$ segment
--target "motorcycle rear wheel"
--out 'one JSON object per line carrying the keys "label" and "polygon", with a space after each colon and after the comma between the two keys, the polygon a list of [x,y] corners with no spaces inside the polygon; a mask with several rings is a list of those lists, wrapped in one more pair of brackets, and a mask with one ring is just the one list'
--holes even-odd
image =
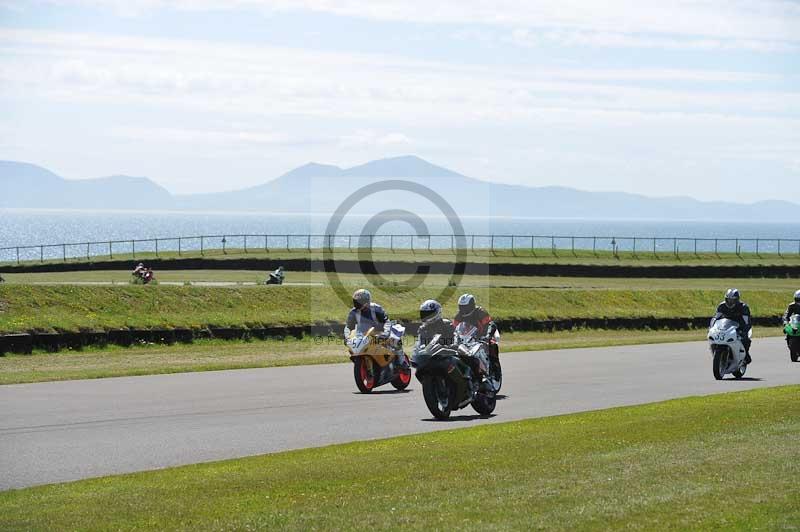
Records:
{"label": "motorcycle rear wheel", "polygon": [[371,393],[375,386],[375,380],[374,376],[370,376],[365,360],[364,356],[357,356],[354,361],[354,380],[359,391],[366,394]]}
{"label": "motorcycle rear wheel", "polygon": [[799,359],[800,361],[800,348],[794,348],[796,349],[790,350],[790,360],[793,362],[798,362]]}
{"label": "motorcycle rear wheel", "polygon": [[412,375],[410,369],[405,369],[400,371],[396,377],[391,381],[392,386],[399,391],[405,390],[409,385],[411,381]]}
{"label": "motorcycle rear wheel", "polygon": [[439,420],[444,420],[449,418],[455,401],[455,388],[442,376],[432,376],[424,379],[422,384],[423,390],[423,395],[427,406],[432,415]]}

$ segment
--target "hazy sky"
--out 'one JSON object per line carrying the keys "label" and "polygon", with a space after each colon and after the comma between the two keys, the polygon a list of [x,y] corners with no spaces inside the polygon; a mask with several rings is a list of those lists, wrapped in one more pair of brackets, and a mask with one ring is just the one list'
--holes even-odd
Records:
{"label": "hazy sky", "polygon": [[119,173],[148,176],[174,192],[223,190],[261,183],[309,160],[348,166],[387,156],[413,154],[474,177],[502,182],[637,192],[652,195],[689,195],[703,199],[747,201],[770,198],[797,199],[800,181],[800,2],[787,0],[624,1],[304,0],[50,0],[30,1],[0,0],[0,159],[32,161],[71,179]]}

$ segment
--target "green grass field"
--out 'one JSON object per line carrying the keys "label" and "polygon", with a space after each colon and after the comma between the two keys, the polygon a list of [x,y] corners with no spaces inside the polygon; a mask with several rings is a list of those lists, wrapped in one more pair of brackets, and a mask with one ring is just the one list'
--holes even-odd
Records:
{"label": "green grass field", "polygon": [[[557,289],[573,288],[590,289],[702,289],[723,291],[731,286],[735,286],[741,290],[783,290],[792,293],[800,287],[800,280],[783,278],[775,279],[752,278],[730,279],[708,278],[616,278],[465,275],[458,282],[459,289],[479,287],[519,287]],[[3,274],[8,284],[68,284],[97,283],[125,285],[130,284],[131,277],[128,271],[101,270],[91,271],[43,273]],[[202,283],[260,284],[266,278],[267,272],[247,270],[165,270],[157,272],[157,280],[161,283],[193,284]],[[368,286],[375,287],[378,292],[384,287],[408,284],[408,276],[399,274],[387,274],[381,277],[361,274],[339,274],[340,282],[349,287]],[[286,284],[330,285],[328,276],[323,272],[287,272]],[[423,287],[442,287],[447,285],[451,276],[440,274],[431,274],[424,277]]]}
{"label": "green grass field", "polygon": [[[612,253],[609,241],[598,241],[597,251],[563,249],[554,251],[549,248],[530,249],[518,238],[514,250],[496,248],[493,252],[489,247],[465,250],[462,256],[467,262],[480,263],[580,264],[614,265],[623,263],[630,265],[743,265],[800,264],[800,250],[796,245],[789,249],[784,249],[780,255],[776,253],[756,253],[749,247],[739,254],[722,252],[717,254],[701,246],[695,254],[693,243],[679,240],[677,255],[673,249],[673,241],[659,240],[659,251],[654,254],[652,250],[652,241],[638,240],[638,252],[621,251],[616,254]],[[276,241],[269,251],[264,250],[263,244],[251,247],[245,252],[244,248],[206,249],[202,255],[199,251],[185,251],[180,254],[169,251],[156,254],[153,247],[143,247],[140,243],[138,252],[131,254],[129,246],[125,252],[115,252],[114,256],[79,257],[60,259],[22,261],[21,264],[58,263],[68,262],[74,263],[111,260],[129,263],[142,260],[192,258],[202,257],[219,260],[247,258],[257,258],[274,260],[299,259],[322,259],[324,254],[320,248],[286,250]],[[358,259],[365,256],[377,261],[405,261],[416,262],[421,260],[447,262],[453,261],[457,255],[450,249],[430,249],[426,247],[413,251],[406,249],[392,251],[388,248],[354,249],[335,249],[333,255],[337,260]],[[85,247],[70,248],[71,252],[83,253]],[[498,239],[498,246],[511,244],[509,240]],[[17,260],[5,260],[1,265],[15,265]],[[566,242],[559,241],[558,246],[570,245]]]}
{"label": "green grass field", "polygon": [[[85,348],[80,351],[67,350],[56,353],[36,352],[32,355],[7,355],[0,358],[0,385],[59,380],[84,379],[140,375],[330,363],[350,363],[339,338],[314,338],[306,337],[300,340],[289,338],[282,340],[250,341],[201,340],[188,345],[180,344],[169,346],[149,344],[126,348],[114,346],[103,348]],[[512,332],[502,334],[503,358],[513,352],[558,349],[705,340],[704,331],[695,330],[681,331],[653,330],[577,330],[546,332]],[[757,328],[753,330],[756,338],[781,335],[778,328]],[[405,351],[410,354],[410,346]]]}
{"label": "green grass field", "polygon": [[362,530],[385,529],[438,530],[597,530],[620,529],[651,530],[795,530],[800,524],[800,461],[796,458],[800,436],[800,385],[695,398],[455,430],[456,422],[439,432],[382,440],[361,442],[40,487],[0,493],[0,530],[251,530]]}
{"label": "green grass field", "polygon": [[[131,327],[173,327],[289,325],[303,325],[332,320],[343,321],[349,308],[328,286],[211,287],[191,286],[98,286],[6,284],[0,286],[0,332],[98,330]],[[530,318],[539,320],[586,317],[665,317],[709,316],[722,297],[721,289],[633,289],[613,288],[589,291],[582,288],[553,290],[547,287],[467,287],[496,319]],[[406,321],[416,320],[419,302],[438,294],[442,288],[424,285],[413,289],[388,284],[373,287],[373,297],[388,309],[391,317]],[[782,315],[792,291],[782,288],[775,290],[755,289],[742,294],[756,316]],[[466,288],[454,287],[450,297],[443,302],[447,316],[455,314],[457,295]]]}

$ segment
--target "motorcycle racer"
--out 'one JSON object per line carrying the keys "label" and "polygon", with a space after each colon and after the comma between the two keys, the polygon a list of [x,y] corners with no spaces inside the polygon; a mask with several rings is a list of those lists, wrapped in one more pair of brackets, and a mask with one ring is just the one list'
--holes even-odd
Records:
{"label": "motorcycle racer", "polygon": [[364,334],[371,328],[383,331],[385,325],[389,319],[387,314],[379,304],[371,302],[371,293],[365,289],[357,289],[352,296],[353,307],[348,314],[344,331],[344,335],[345,341],[349,336],[352,330],[356,330],[359,334]]}
{"label": "motorcycle racer", "polygon": [[752,327],[752,323],[750,311],[748,305],[741,301],[739,289],[731,288],[726,291],[724,301],[719,304],[712,320],[712,324],[718,319],[725,318],[733,320],[739,323],[741,337],[746,353],[745,363],[749,365],[752,361],[749,351],[751,340],[748,334]]}
{"label": "motorcycle racer", "polygon": [[787,309],[783,316],[782,321],[784,326],[788,323],[791,316],[795,314],[800,314],[800,290],[797,290],[794,294],[794,301],[788,305]]}
{"label": "motorcycle racer", "polygon": [[417,346],[424,346],[431,342],[434,336],[440,335],[439,343],[448,346],[453,345],[455,341],[455,328],[453,324],[450,320],[442,318],[442,306],[438,301],[430,299],[423,302],[419,308],[420,319],[422,323],[419,329],[417,337]]}
{"label": "motorcycle racer", "polygon": [[[478,328],[478,336],[483,341],[487,341],[492,338],[497,330],[497,326],[488,312],[482,306],[477,306],[475,296],[471,294],[464,294],[459,297],[458,303],[459,311],[453,319],[453,324],[456,328],[461,322],[465,322]],[[497,356],[495,345],[491,355]]]}

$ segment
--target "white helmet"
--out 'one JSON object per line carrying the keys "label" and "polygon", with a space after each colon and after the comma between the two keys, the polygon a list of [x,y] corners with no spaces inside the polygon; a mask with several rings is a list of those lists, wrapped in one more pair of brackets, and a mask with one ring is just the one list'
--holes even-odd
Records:
{"label": "white helmet", "polygon": [[442,306],[438,301],[430,299],[432,300],[427,300],[420,305],[420,318],[423,323],[429,323],[438,319],[441,319],[442,311]]}
{"label": "white helmet", "polygon": [[800,290],[797,290],[794,294],[794,299],[795,303],[800,304]]}

